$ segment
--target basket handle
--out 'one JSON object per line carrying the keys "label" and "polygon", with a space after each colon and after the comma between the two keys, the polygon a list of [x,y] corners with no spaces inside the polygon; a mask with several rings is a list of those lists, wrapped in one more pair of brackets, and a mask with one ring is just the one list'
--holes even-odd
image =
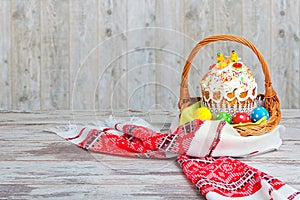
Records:
{"label": "basket handle", "polygon": [[180,88],[180,99],[178,103],[179,110],[180,109],[182,109],[189,105],[186,104],[190,101],[190,96],[188,88],[188,75],[191,65],[192,61],[201,48],[206,45],[213,42],[222,41],[234,41],[242,44],[248,47],[255,53],[261,64],[262,69],[265,77],[265,98],[267,99],[271,98],[276,95],[276,93],[273,88],[268,67],[265,60],[260,51],[256,48],[254,44],[248,40],[244,38],[232,35],[215,35],[206,38],[200,41],[194,48],[191,52],[185,64],[182,74]]}

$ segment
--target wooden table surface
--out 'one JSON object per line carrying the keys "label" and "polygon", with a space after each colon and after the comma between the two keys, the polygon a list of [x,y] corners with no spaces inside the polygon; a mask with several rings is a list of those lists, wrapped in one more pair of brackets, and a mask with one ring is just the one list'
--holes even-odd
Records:
{"label": "wooden table surface", "polygon": [[[0,117],[0,199],[131,199],[203,199],[192,184],[188,181],[174,159],[164,160],[133,159],[92,153],[81,149],[52,133],[42,131],[48,128],[69,123],[84,124],[92,121],[104,119],[111,114],[125,118],[132,116],[140,116],[165,130],[176,113],[167,111],[149,111],[145,112],[129,111],[80,112],[76,111],[52,111],[50,112],[1,112]],[[300,190],[300,110],[283,110],[282,124],[286,126],[286,133],[282,135],[283,143],[281,150],[241,160],[248,164],[272,175]]]}

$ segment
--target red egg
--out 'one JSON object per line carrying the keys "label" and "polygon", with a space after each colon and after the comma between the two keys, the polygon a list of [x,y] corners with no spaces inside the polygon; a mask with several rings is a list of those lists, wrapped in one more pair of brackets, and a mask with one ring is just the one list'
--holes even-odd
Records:
{"label": "red egg", "polygon": [[248,114],[244,112],[237,112],[232,118],[233,125],[234,124],[246,123],[251,122],[251,120],[249,114]]}

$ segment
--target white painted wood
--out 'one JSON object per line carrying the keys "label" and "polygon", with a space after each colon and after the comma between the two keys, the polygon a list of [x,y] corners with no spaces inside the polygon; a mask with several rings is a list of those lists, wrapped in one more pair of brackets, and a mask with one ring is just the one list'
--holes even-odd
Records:
{"label": "white painted wood", "polygon": [[[300,59],[299,4],[298,0],[250,1],[234,0],[208,1],[187,0],[175,2],[167,0],[156,1],[142,0],[117,1],[113,0],[76,0],[72,1],[36,0],[2,0],[0,4],[1,27],[0,50],[1,89],[0,110],[39,110],[69,109],[73,110],[134,109],[176,109],[176,99],[179,95],[179,85],[181,71],[186,57],[198,41],[212,34],[232,34],[245,37],[253,42],[261,51],[269,66],[274,87],[280,97],[282,108],[300,108],[299,73]],[[215,54],[219,50],[228,55],[232,49],[237,50],[245,62],[253,71],[259,85],[259,92],[264,92],[264,80],[258,61],[251,51],[234,42],[225,42],[209,45],[200,51],[193,62],[193,66],[190,73],[190,90],[192,96],[199,95],[199,80],[205,73],[209,65],[215,61]]]}
{"label": "white painted wood", "polygon": [[70,60],[70,50],[69,43],[70,45],[69,24],[69,1],[65,0],[59,1],[46,0],[44,1],[39,1],[41,5],[41,33],[42,31],[41,40],[41,65],[42,69],[41,76],[41,86],[40,90],[41,96],[41,109],[70,109]]}
{"label": "white painted wood", "polygon": [[[85,111],[52,111],[50,112],[31,112],[27,113],[17,112],[2,112],[0,116],[0,198],[7,199],[74,199],[91,198],[118,199],[124,198],[129,199],[203,199],[196,189],[186,178],[174,159],[163,160],[128,158],[88,152],[77,147],[52,133],[44,132],[44,129],[60,125],[64,125],[74,120],[79,124],[85,124],[95,120],[95,115],[100,119],[105,119],[113,111],[105,111],[96,113]],[[300,186],[299,178],[300,164],[298,149],[300,139],[299,110],[283,110],[282,124],[286,126],[288,132],[282,136],[284,141],[279,151],[242,159],[246,163],[276,177],[299,190]],[[151,114],[158,126],[165,118],[169,124],[175,114],[169,111],[153,110]],[[125,119],[132,115],[137,115],[147,119],[149,112],[133,112],[116,110],[115,114]]]}
{"label": "white painted wood", "polygon": [[[185,21],[184,24],[184,33],[187,38],[185,40],[185,52],[184,56],[187,58],[190,53],[197,43],[203,39],[213,34],[214,26],[214,2],[193,0],[193,1],[188,0],[186,2],[184,14]],[[200,49],[198,53],[192,62],[192,65],[189,74],[189,91],[191,96],[200,96],[201,92],[200,83],[201,78],[207,73],[210,65],[216,62],[215,57],[216,51],[214,48],[214,44],[209,44]],[[182,72],[185,62],[183,62],[180,73]]]}
{"label": "white painted wood", "polygon": [[[265,1],[256,1],[252,3],[248,3],[243,1],[242,4],[242,37],[250,40],[259,49],[266,61],[272,76],[275,69],[271,62],[271,36],[266,33],[271,33],[271,7],[269,2]],[[259,61],[253,51],[246,47],[241,49],[240,56],[242,60],[250,69],[254,75],[258,86],[258,93],[265,94],[265,78],[262,71],[261,65]],[[275,78],[273,75],[272,77],[274,80]]]}
{"label": "white painted wood", "polygon": [[12,102],[11,109],[30,110],[40,110],[40,74],[41,70],[40,65],[41,54],[40,43],[40,36],[41,32],[40,27],[41,24],[40,19],[40,1],[34,0],[17,0],[11,2],[11,35],[4,40],[9,40],[11,36],[11,61],[10,66],[12,71],[10,78],[11,82]]}
{"label": "white painted wood", "polygon": [[[37,136],[37,140],[31,136],[33,135],[25,134],[23,135],[33,139],[30,140],[28,139],[21,140],[23,133],[21,132],[18,137],[14,138],[13,140],[6,137],[3,137],[8,141],[0,142],[2,155],[0,157],[2,161],[12,161],[16,160],[25,161],[35,160],[39,161],[56,160],[62,160],[66,161],[71,160],[94,160],[94,158],[99,161],[110,160],[118,161],[120,158],[117,157],[113,158],[107,158],[101,154],[100,155],[91,153],[89,154],[85,154],[85,151],[78,148],[72,144],[65,141],[59,137],[52,136],[42,132],[38,133],[47,136],[42,137]],[[248,160],[261,162],[266,161],[275,162],[279,161],[284,162],[289,162],[293,161],[298,158],[298,153],[295,149],[300,143],[299,141],[284,141],[284,142],[279,151],[277,151],[252,157]],[[5,145],[9,141],[14,145]],[[15,151],[11,151],[12,148],[15,148]],[[141,162],[143,161],[138,160],[137,163]]]}
{"label": "white painted wood", "polygon": [[278,93],[282,101],[283,105],[287,108],[296,108],[300,101],[300,91],[299,86],[300,78],[299,74],[300,66],[299,60],[300,54],[300,40],[299,42],[300,28],[299,14],[300,4],[298,0],[294,2],[286,0],[276,1],[272,2],[272,16],[272,28],[271,53],[272,59],[271,63],[274,68],[273,74],[275,78],[274,83],[274,87],[279,90]]}
{"label": "white painted wood", "polygon": [[[119,185],[87,184],[83,187],[77,184],[60,185],[55,183],[50,185],[24,185],[20,184],[16,185],[0,185],[0,190],[10,190],[15,192],[15,195],[3,194],[7,196],[0,196],[6,199],[30,199],[35,198],[44,200],[49,199],[101,199],[121,199],[138,200],[143,199],[147,200],[152,199],[160,200],[167,199],[180,199],[203,200],[201,196],[194,191],[187,194],[190,189],[191,191],[191,186],[183,185],[177,185],[176,182],[172,182],[166,185],[161,184],[157,184],[161,188],[151,185],[126,185],[121,184]],[[164,190],[160,189],[164,187]],[[32,195],[28,195],[29,192]]]}
{"label": "white painted wood", "polygon": [[10,66],[11,62],[10,47],[11,30],[10,1],[8,0],[3,0],[5,1],[0,1],[0,28],[1,32],[0,43],[0,69],[1,73],[0,82],[1,93],[0,104],[0,110],[4,110],[11,109],[11,75]]}
{"label": "white painted wood", "polygon": [[93,100],[98,101],[95,97],[95,89],[97,86],[97,82],[99,71],[98,58],[96,49],[89,57],[89,53],[96,47],[98,40],[98,1],[95,0],[89,1],[74,0],[76,1],[70,1],[69,10],[70,8],[70,76],[70,98],[71,108],[76,110],[81,109],[86,109],[93,110]]}
{"label": "white painted wood", "polygon": [[[223,1],[214,2],[214,34],[227,34],[240,36],[242,33],[243,22],[241,19],[243,15],[242,2],[244,1],[240,0],[231,0],[229,1],[225,0],[221,0]],[[240,52],[241,46],[241,44],[234,42],[221,42],[216,44],[215,45],[215,52],[219,51],[223,52],[223,56],[224,55],[230,56],[232,50],[237,50],[235,51]]]}
{"label": "white painted wood", "polygon": [[152,28],[156,26],[155,1],[147,0],[144,1],[128,0],[127,5],[127,31],[128,29],[127,38],[127,60],[128,70],[127,74],[128,82],[128,108],[134,110],[141,108],[144,109],[155,109],[156,105],[156,73],[155,50],[152,48],[155,47],[155,29]]}
{"label": "white painted wood", "polygon": [[126,3],[122,1],[117,1],[105,0],[103,1],[99,1],[98,10],[98,38],[97,55],[99,59],[99,65],[98,63],[99,72],[97,79],[97,87],[92,86],[90,87],[95,88],[95,101],[94,106],[96,110],[108,109],[112,110],[116,108],[127,108],[127,72],[128,74],[127,65],[127,38],[126,34],[127,26],[127,16]]}
{"label": "white painted wood", "polygon": [[155,13],[156,25],[155,31],[156,37],[154,46],[155,48],[155,90],[156,88],[155,98],[156,106],[153,108],[159,109],[163,109],[167,110],[177,108],[177,105],[179,97],[180,80],[182,70],[185,60],[184,44],[186,37],[184,34],[184,1],[175,1],[169,0],[167,1],[156,1]]}

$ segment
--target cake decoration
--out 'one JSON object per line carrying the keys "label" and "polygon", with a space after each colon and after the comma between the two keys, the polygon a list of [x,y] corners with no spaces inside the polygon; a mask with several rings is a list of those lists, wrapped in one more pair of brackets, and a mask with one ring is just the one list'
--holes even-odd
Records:
{"label": "cake decoration", "polygon": [[200,81],[203,105],[209,109],[215,117],[218,112],[226,112],[233,116],[237,112],[247,112],[249,115],[256,106],[257,84],[253,75],[250,70],[243,62],[239,61],[237,53],[233,50],[230,57],[224,57],[222,53],[218,52],[216,57],[217,63],[213,64],[210,68],[208,72]]}
{"label": "cake decoration", "polygon": [[241,69],[242,67],[242,63],[237,62],[232,65],[232,66],[237,69]]}
{"label": "cake decoration", "polygon": [[216,59],[218,63],[225,60],[224,59],[222,52],[221,54],[221,52],[217,52],[217,56]]}
{"label": "cake decoration", "polygon": [[217,52],[217,56],[216,57],[217,63],[216,65],[217,69],[222,69],[228,66],[230,62],[230,61],[227,57],[226,60],[221,52]]}
{"label": "cake decoration", "polygon": [[238,62],[238,57],[235,51],[236,50],[232,50],[231,59],[232,62]]}

